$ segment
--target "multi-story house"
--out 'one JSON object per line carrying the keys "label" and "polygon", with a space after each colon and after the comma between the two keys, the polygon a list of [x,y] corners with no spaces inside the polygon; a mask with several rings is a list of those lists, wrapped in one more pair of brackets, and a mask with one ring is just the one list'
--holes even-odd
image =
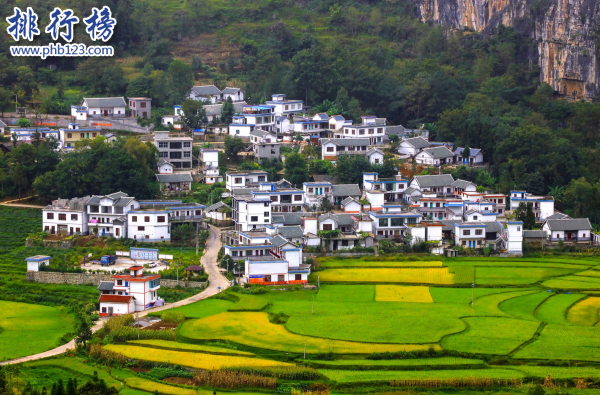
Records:
{"label": "multi-story house", "polygon": [[304,200],[304,205],[309,208],[315,207],[319,208],[323,200],[324,199],[328,199],[331,203],[333,199],[332,190],[332,182],[303,182]]}
{"label": "multi-story house", "polygon": [[385,123],[378,122],[376,116],[361,116],[362,122],[363,123],[355,125],[345,125],[343,128],[343,138],[369,138],[369,145],[379,145],[383,144],[383,140],[385,135],[386,127]]}
{"label": "multi-story house", "polygon": [[483,248],[486,244],[486,224],[483,222],[476,221],[478,222],[458,222],[455,224],[454,237],[455,244],[467,248]]}
{"label": "multi-story house", "polygon": [[266,104],[274,107],[274,114],[278,116],[284,116],[290,118],[295,114],[303,114],[303,100],[287,100],[285,94],[274,94],[271,101],[266,101]]}
{"label": "multi-story house", "polygon": [[230,171],[225,173],[225,177],[226,187],[229,191],[233,191],[235,189],[245,188],[254,187],[252,186],[258,187],[261,182],[267,182],[267,177],[268,173],[266,171],[258,170],[251,170],[247,171]]}
{"label": "multi-story house", "polygon": [[122,192],[117,192],[112,194],[104,196],[92,196],[84,202],[87,209],[87,215],[89,219],[88,227],[90,232],[102,236],[112,236],[116,238],[123,238],[127,237],[127,212],[139,209],[139,203],[134,197],[130,197],[126,194]]}
{"label": "multi-story house", "polygon": [[399,239],[405,237],[407,230],[407,225],[412,224],[417,224],[421,222],[422,217],[421,213],[412,211],[404,212],[390,212],[386,213],[382,212],[376,212],[370,211],[369,215],[373,221],[372,224],[373,233],[376,239],[388,238],[391,239]]}
{"label": "multi-story house", "polygon": [[151,308],[158,299],[157,291],[160,289],[160,281],[161,275],[157,274],[143,274],[143,266],[133,266],[128,269],[129,274],[119,274],[111,276],[114,281],[113,290],[114,294],[104,294],[100,295],[99,302],[100,316],[108,317],[112,316],[129,314],[145,310]]}
{"label": "multi-story house", "polygon": [[102,129],[98,128],[80,128],[79,123],[69,123],[68,128],[63,130],[63,128],[59,129],[59,139],[61,143],[61,147],[64,149],[74,148],[77,142],[86,139],[93,139],[104,134],[102,133]]}
{"label": "multi-story house", "polygon": [[138,117],[147,119],[151,119],[151,98],[143,97],[129,97],[129,106],[131,113],[131,117]]}
{"label": "multi-story house", "polygon": [[419,207],[419,211],[422,215],[423,219],[438,220],[443,220],[447,219],[448,213],[447,215],[446,200],[442,198],[427,198],[423,197],[418,201]]}
{"label": "multi-story house", "polygon": [[235,230],[240,231],[248,231],[252,229],[260,230],[271,224],[271,200],[267,197],[256,201],[250,193],[250,190],[247,190],[247,194],[235,194],[235,190],[232,199],[232,218],[235,223]]}
{"label": "multi-story house", "polygon": [[305,191],[295,188],[278,187],[276,183],[270,183],[266,182],[260,184],[259,190],[251,190],[250,194],[254,200],[262,200],[267,199],[271,201],[271,210],[274,212],[286,212],[301,211],[304,200],[303,195]]}
{"label": "multi-story house", "polygon": [[408,186],[408,180],[403,180],[400,174],[393,178],[379,178],[378,172],[371,172],[367,173],[363,173],[363,191],[375,190],[384,192],[384,198],[385,202],[400,202],[404,200],[404,196],[403,195]]}
{"label": "multi-story house", "polygon": [[[328,251],[336,251],[342,249],[350,249],[361,244],[361,239],[359,234],[357,234],[355,226],[357,226],[355,214],[341,214],[327,213],[318,217],[318,235],[320,235],[322,244]],[[336,231],[337,234],[329,233],[326,231]]]}
{"label": "multi-story house", "polygon": [[88,215],[85,204],[90,197],[84,198],[62,199],[55,200],[43,209],[43,230],[51,234],[71,235],[76,234],[87,235],[89,231],[88,224]]}
{"label": "multi-story house", "polygon": [[451,185],[455,182],[451,174],[442,174],[440,175],[432,175],[414,176],[409,185],[411,187],[418,189],[422,192],[432,192],[439,196],[454,196],[454,187]]}
{"label": "multi-story house", "polygon": [[483,198],[491,202],[496,204],[494,208],[498,217],[505,217],[507,199],[507,195],[501,194],[487,194],[487,193],[483,195]]}
{"label": "multi-story house", "polygon": [[232,122],[229,126],[229,135],[237,137],[250,137],[252,131],[256,128],[260,128],[261,130],[275,132],[275,119],[274,106],[266,105],[242,105],[242,112],[232,118]]}
{"label": "multi-story house", "polygon": [[454,162],[458,164],[469,165],[479,165],[483,164],[484,157],[483,156],[483,152],[479,149],[474,148],[470,148],[470,153],[469,157],[463,157],[462,155],[464,151],[464,147],[458,147],[454,152],[455,157]]}
{"label": "multi-story house", "polygon": [[329,160],[333,162],[337,161],[337,157],[340,155],[366,155],[370,143],[368,138],[344,138],[340,139],[322,139],[322,160]]}
{"label": "multi-story house", "polygon": [[554,196],[535,196],[532,194],[525,191],[510,191],[510,210],[513,211],[517,208],[521,202],[528,204],[532,204],[532,208],[535,215],[536,221],[545,221],[550,216],[554,214]]}
{"label": "multi-story house", "polygon": [[310,265],[302,264],[302,248],[287,239],[281,235],[276,235],[271,241],[273,247],[270,252],[270,256],[259,256],[247,257],[245,261],[245,273],[243,279],[244,282],[252,284],[271,285],[306,284],[310,273]]}
{"label": "multi-story house", "polygon": [[219,151],[215,149],[209,149],[201,148],[199,152],[201,164],[201,172],[204,176],[203,180],[205,184],[213,184],[217,182],[222,182],[223,178],[219,172]]}
{"label": "multi-story house", "polygon": [[273,248],[271,241],[274,236],[262,231],[258,231],[250,230],[248,231],[237,231],[224,233],[224,253],[232,257],[235,261],[243,259],[247,257],[270,257],[270,252]]}
{"label": "multi-story house", "polygon": [[[203,227],[204,221],[204,212],[207,206],[197,203],[186,203],[181,200],[144,200],[139,202],[141,209],[146,210],[162,211],[166,212],[168,216],[169,234],[177,227],[186,224],[191,225],[197,233]],[[132,238],[130,234],[128,238]]]}
{"label": "multi-story house", "polygon": [[127,214],[127,234],[128,238],[146,242],[170,241],[171,237],[169,218],[169,211],[163,210],[153,210],[148,209],[144,210],[130,210]]}
{"label": "multi-story house", "polygon": [[192,87],[188,96],[188,99],[199,100],[213,104],[226,101],[230,96],[234,103],[239,102],[244,100],[244,92],[238,88],[227,87],[222,91],[214,85],[208,85],[206,86],[196,86]]}
{"label": "multi-story house", "polygon": [[169,161],[173,166],[175,171],[180,170],[192,170],[192,146],[193,138],[182,135],[169,135],[169,132],[161,131],[155,131],[154,144],[157,148],[159,152],[159,159],[164,159]]}

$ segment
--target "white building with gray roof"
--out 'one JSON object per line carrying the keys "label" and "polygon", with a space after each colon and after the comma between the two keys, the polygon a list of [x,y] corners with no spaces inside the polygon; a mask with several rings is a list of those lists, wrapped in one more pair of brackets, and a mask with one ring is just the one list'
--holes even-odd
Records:
{"label": "white building with gray roof", "polygon": [[421,149],[428,148],[432,145],[429,142],[421,137],[414,137],[416,138],[411,138],[401,141],[399,146],[398,151],[400,155],[404,155],[410,157],[414,157]]}
{"label": "white building with gray roof", "polygon": [[83,98],[81,106],[71,106],[71,116],[79,120],[85,120],[89,117],[95,118],[102,117],[126,117],[126,112],[127,104],[124,97],[106,97],[102,98]]}
{"label": "white building with gray roof", "polygon": [[450,164],[454,162],[454,154],[451,150],[444,146],[438,147],[431,147],[422,149],[415,157],[415,161],[417,164],[438,166],[446,164]]}

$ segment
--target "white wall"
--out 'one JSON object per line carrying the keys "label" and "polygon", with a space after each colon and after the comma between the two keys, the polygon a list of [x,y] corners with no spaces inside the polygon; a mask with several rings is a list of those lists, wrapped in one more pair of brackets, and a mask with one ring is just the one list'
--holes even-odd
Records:
{"label": "white wall", "polygon": [[[43,209],[43,230],[49,232],[54,228],[56,234],[58,231],[58,225],[66,225],[68,233],[73,227],[73,234],[77,232],[77,228],[79,228],[81,234],[85,234],[89,231],[88,226],[88,217],[86,212],[79,212],[55,210],[49,210]],[[66,214],[66,220],[59,220],[59,214]],[[54,219],[48,219],[48,215],[49,213],[53,215]],[[76,215],[77,219],[72,221],[72,215]]]}

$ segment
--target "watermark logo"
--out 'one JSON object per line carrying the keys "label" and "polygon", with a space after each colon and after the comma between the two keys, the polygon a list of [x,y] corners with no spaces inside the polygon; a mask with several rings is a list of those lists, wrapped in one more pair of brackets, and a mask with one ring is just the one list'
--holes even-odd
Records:
{"label": "watermark logo", "polygon": [[[83,44],[68,44],[64,46],[58,43],[45,46],[10,46],[12,56],[38,56],[44,59],[48,56],[111,56],[115,53],[113,46],[97,46],[87,47]],[[26,13],[18,7],[14,7],[14,14],[6,18],[9,25],[7,29],[8,34],[17,42],[21,38],[32,41],[36,35],[41,35],[38,26],[38,16],[31,7],[27,7]],[[112,37],[117,21],[112,16],[111,10],[107,5],[99,9],[93,6],[91,15],[82,20],[87,25],[85,30],[92,40],[106,42]],[[71,43],[74,37],[74,25],[78,24],[80,20],[71,9],[63,9],[56,7],[49,15],[50,22],[43,32],[50,34],[55,41],[62,37],[67,43]]]}
{"label": "watermark logo", "polygon": [[7,31],[13,38],[15,41],[19,41],[20,37],[27,40],[33,41],[34,36],[40,34],[37,24],[38,17],[31,7],[28,7],[26,12],[22,12],[18,7],[14,7],[15,14],[6,18],[6,19],[9,24]]}
{"label": "watermark logo", "polygon": [[45,32],[51,34],[53,40],[57,40],[59,35],[59,30],[64,27],[66,27],[66,33],[64,32],[60,33],[60,37],[62,37],[65,41],[70,42],[73,40],[73,25],[79,23],[79,18],[73,15],[73,11],[70,9],[63,11],[59,8],[55,8],[50,14],[50,24],[46,27]]}

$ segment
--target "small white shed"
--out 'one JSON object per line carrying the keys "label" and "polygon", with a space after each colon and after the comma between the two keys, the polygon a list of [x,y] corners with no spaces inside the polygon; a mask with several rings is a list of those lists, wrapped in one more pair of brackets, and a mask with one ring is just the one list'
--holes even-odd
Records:
{"label": "small white shed", "polygon": [[37,272],[42,265],[46,265],[48,266],[50,262],[51,256],[36,255],[36,256],[29,257],[24,260],[27,262],[27,271],[32,271]]}

